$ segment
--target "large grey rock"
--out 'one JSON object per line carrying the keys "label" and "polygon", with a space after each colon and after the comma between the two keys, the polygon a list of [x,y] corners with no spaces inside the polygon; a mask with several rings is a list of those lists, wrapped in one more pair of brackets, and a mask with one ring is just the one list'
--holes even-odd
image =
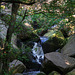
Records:
{"label": "large grey rock", "polygon": [[0,48],[2,51],[4,41],[6,37],[7,31],[7,27],[6,27],[4,22],[1,20],[0,21]]}
{"label": "large grey rock", "polygon": [[58,52],[53,52],[45,54],[45,60],[43,65],[44,67],[43,66],[43,71],[47,74],[51,72],[49,71],[54,71],[54,70],[62,74],[65,74],[70,71],[74,68],[75,68],[75,59],[67,56],[68,55],[64,55]]}
{"label": "large grey rock", "polygon": [[6,26],[1,24],[0,27],[0,38],[5,39],[6,37],[7,32],[7,28],[5,27]]}
{"label": "large grey rock", "polygon": [[10,63],[9,64],[9,70],[12,71],[13,69],[13,74],[18,73],[22,73],[26,68],[26,67],[22,62],[18,60],[15,60]]}
{"label": "large grey rock", "polygon": [[65,54],[63,55],[74,56],[75,58],[75,33],[72,37],[71,35],[71,38],[65,46],[61,49],[61,53]]}

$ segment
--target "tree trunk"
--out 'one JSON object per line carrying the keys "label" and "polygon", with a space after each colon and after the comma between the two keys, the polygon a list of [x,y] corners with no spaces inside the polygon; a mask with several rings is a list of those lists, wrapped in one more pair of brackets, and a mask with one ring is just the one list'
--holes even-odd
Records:
{"label": "tree trunk", "polygon": [[12,7],[11,20],[10,21],[9,28],[8,28],[6,37],[5,48],[3,52],[4,56],[3,63],[3,70],[4,70],[2,73],[3,75],[4,71],[6,72],[8,72],[8,62],[10,61],[9,58],[10,57],[9,54],[10,47],[9,46],[11,43],[11,38],[14,31],[14,27],[16,22],[16,17],[19,6],[19,4],[15,3],[14,4],[13,2]]}

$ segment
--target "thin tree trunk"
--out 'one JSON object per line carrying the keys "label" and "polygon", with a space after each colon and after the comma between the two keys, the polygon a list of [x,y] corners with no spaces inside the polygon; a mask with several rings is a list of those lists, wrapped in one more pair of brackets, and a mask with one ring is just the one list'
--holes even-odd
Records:
{"label": "thin tree trunk", "polygon": [[[13,3],[12,6],[12,10],[10,23],[9,27],[7,31],[7,33],[5,45],[4,53],[2,53],[6,55],[4,55],[3,64],[3,69],[4,71],[8,72],[8,63],[10,61],[9,58],[10,57],[9,54],[10,47],[9,46],[11,43],[11,38],[14,31],[15,21],[16,23],[16,17],[19,6],[19,4]],[[4,73],[3,71],[2,73]],[[7,71],[6,71],[6,70],[7,70]]]}

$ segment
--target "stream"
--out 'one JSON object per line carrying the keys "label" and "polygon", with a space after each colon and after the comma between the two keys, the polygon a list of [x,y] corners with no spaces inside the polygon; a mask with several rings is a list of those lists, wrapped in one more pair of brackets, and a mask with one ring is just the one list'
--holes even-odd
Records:
{"label": "stream", "polygon": [[[35,64],[36,62],[40,65],[42,65],[42,63],[44,59],[44,54],[41,44],[48,40],[48,38],[46,37],[40,37],[41,43],[40,42],[36,43],[38,42],[34,42],[34,45],[32,49],[33,57],[37,58],[35,60],[36,60]],[[39,69],[38,71],[35,71],[23,72],[23,75],[38,75],[36,74],[40,73]],[[32,60],[33,63],[35,61],[33,60]]]}

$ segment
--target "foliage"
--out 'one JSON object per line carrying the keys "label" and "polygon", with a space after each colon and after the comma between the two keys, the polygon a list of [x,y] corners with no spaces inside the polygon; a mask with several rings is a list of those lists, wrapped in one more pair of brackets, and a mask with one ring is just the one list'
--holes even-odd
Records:
{"label": "foliage", "polygon": [[[57,25],[57,29],[59,30],[64,29],[68,32],[69,31],[68,28],[72,28],[72,26],[74,30],[75,29],[74,26],[74,20],[75,16],[74,18],[75,12],[74,14],[75,9],[74,0],[50,0],[52,1],[48,0],[51,2],[43,2],[43,0],[39,0],[41,1],[37,0],[36,1],[36,3],[37,1],[39,2],[37,5],[37,3],[35,5],[29,7],[29,10],[27,6],[26,5],[26,9],[22,9],[22,7],[20,10],[19,6],[21,5],[16,3],[13,3],[12,10],[12,15],[7,15],[3,16],[2,14],[1,19],[5,21],[5,22],[8,26],[8,30],[5,45],[6,43],[6,48],[5,46],[6,50],[4,52],[0,52],[1,56],[0,57],[1,59],[5,58],[4,59],[8,59],[3,57],[6,56],[12,56],[13,54],[14,58],[16,58],[22,61],[25,60],[27,60],[28,62],[27,53],[29,50],[29,48],[25,49],[26,53],[24,56],[22,53],[23,52],[21,48],[20,50],[14,49],[12,48],[10,43],[11,41],[12,34],[14,33],[14,32],[18,34],[22,31],[23,31],[23,29],[22,25],[27,22],[31,24],[34,29],[35,22],[34,24],[34,21],[38,22],[37,23],[38,28],[33,30],[34,34],[36,32],[37,34],[41,32],[43,30],[48,30],[52,29],[51,27],[55,25]],[[34,2],[35,0],[15,0],[13,1],[18,1],[16,2],[21,1],[23,3],[29,3]],[[42,9],[32,9],[33,7],[36,8],[39,3],[41,5],[40,8]],[[59,45],[64,45],[65,43],[63,39],[62,42],[64,43],[62,43],[59,41],[61,40],[57,41],[61,44]],[[5,7],[4,6],[0,4],[0,9],[1,11],[3,7],[4,10]],[[9,8],[9,3],[7,3],[7,7]],[[26,30],[28,29],[25,30],[26,32],[30,30],[31,29]],[[24,19],[22,23],[22,21],[23,17]],[[5,63],[6,60],[4,60]],[[7,0],[10,1],[12,0]],[[14,55],[15,52],[15,57]],[[17,13],[18,11],[18,15]],[[25,13],[26,11],[26,15]],[[54,29],[56,29],[55,27]],[[52,41],[54,41],[53,39]],[[17,53],[18,51],[18,55]],[[18,9],[19,8],[19,11]],[[21,29],[18,29],[19,28]],[[11,54],[8,54],[9,53]]]}

